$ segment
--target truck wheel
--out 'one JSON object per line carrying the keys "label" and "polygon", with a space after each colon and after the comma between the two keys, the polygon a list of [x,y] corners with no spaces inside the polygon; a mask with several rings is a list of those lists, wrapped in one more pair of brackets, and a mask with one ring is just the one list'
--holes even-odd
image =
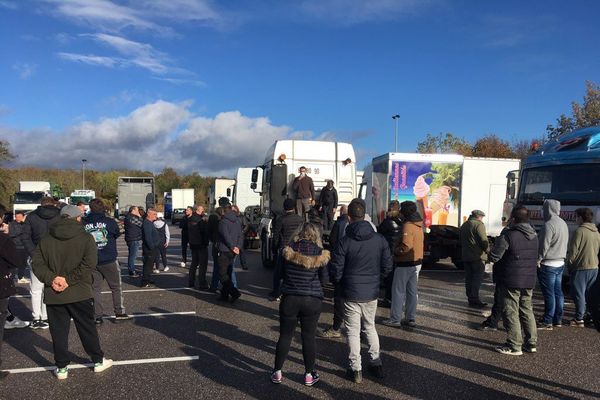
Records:
{"label": "truck wheel", "polygon": [[453,264],[454,264],[456,268],[460,270],[464,270],[464,265],[462,261],[463,260],[457,260],[459,259],[451,258]]}

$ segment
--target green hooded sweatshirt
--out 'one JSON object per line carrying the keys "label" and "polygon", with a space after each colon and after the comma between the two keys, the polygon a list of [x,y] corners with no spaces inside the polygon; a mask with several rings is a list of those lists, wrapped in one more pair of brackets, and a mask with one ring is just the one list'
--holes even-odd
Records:
{"label": "green hooded sweatshirt", "polygon": [[[33,255],[32,265],[33,271],[37,278],[45,284],[44,301],[47,305],[67,304],[82,301],[93,298],[92,285],[92,271],[97,265],[97,248],[94,238],[86,232],[82,224],[75,219],[63,218],[50,226],[48,235],[42,238]],[[62,292],[55,292],[52,288],[52,282],[56,276],[65,277],[68,287]]]}
{"label": "green hooded sweatshirt", "polygon": [[599,260],[598,256],[600,249],[600,234],[596,226],[592,223],[584,223],[579,226],[573,234],[569,243],[568,250],[568,267],[570,272],[577,270],[598,269]]}
{"label": "green hooded sweatshirt", "polygon": [[489,243],[486,232],[484,223],[472,215],[460,228],[460,236],[462,256],[462,261],[467,262],[471,262],[488,259],[486,254],[489,248]]}

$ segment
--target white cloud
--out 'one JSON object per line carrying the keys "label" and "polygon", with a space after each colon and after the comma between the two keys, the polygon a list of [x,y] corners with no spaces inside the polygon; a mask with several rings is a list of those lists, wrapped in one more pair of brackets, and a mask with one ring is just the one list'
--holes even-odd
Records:
{"label": "white cloud", "polygon": [[19,74],[19,78],[23,80],[26,80],[32,77],[35,73],[37,69],[37,65],[36,64],[28,63],[16,63],[11,67]]}
{"label": "white cloud", "polygon": [[9,9],[17,9],[17,3],[9,0],[0,0],[0,7],[1,7]]}
{"label": "white cloud", "polygon": [[197,171],[203,174],[231,174],[240,166],[255,165],[263,161],[266,150],[275,140],[287,138],[293,134],[290,127],[283,125],[275,125],[266,117],[248,117],[237,111],[221,112],[213,118],[197,116],[190,111],[191,101],[179,103],[163,101],[157,101],[138,108],[126,116],[79,123],[60,132],[50,131],[46,129],[20,130],[0,127],[0,137],[9,141],[18,154],[15,164],[43,166],[61,168],[79,168],[81,158],[89,159],[90,168],[105,169],[122,168],[148,170],[158,172],[168,165],[182,172]]}
{"label": "white cloud", "polygon": [[111,57],[99,56],[90,54],[88,55],[72,53],[64,52],[60,52],[56,54],[61,58],[68,61],[77,62],[91,65],[107,67],[112,68],[118,65],[123,64],[125,60],[120,59]]}
{"label": "white cloud", "polygon": [[342,25],[351,25],[363,23],[375,20],[392,20],[404,15],[409,15],[414,14],[431,4],[435,0],[304,0],[301,4],[301,10],[306,14],[311,17],[324,20],[330,20]]}

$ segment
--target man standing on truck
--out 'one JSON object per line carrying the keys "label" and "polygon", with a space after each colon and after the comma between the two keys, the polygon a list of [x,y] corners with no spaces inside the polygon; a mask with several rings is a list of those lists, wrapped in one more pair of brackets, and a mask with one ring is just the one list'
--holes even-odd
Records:
{"label": "man standing on truck", "polygon": [[489,248],[489,244],[484,224],[482,221],[485,216],[482,210],[473,210],[469,218],[460,228],[460,236],[462,256],[462,260],[465,272],[465,286],[469,307],[484,308],[487,304],[480,300],[479,293],[485,270],[485,262]]}
{"label": "man standing on truck", "polygon": [[299,169],[299,176],[294,179],[292,187],[296,194],[296,210],[297,214],[303,217],[307,222],[307,212],[314,203],[315,192],[312,178],[309,177],[306,172],[306,167],[302,166]]}
{"label": "man standing on truck", "polygon": [[326,186],[321,189],[319,200],[319,210],[321,213],[321,217],[323,225],[323,229],[328,231],[332,228],[334,216],[338,206],[338,194],[334,184],[333,180],[328,180]]}
{"label": "man standing on truck", "polygon": [[556,200],[545,200],[543,206],[543,214],[545,222],[539,234],[538,274],[538,278],[544,299],[545,308],[543,317],[539,322],[538,329],[547,330],[552,330],[554,326],[561,326],[563,314],[564,298],[562,290],[562,278],[567,252],[569,233],[567,224],[560,216],[560,202]]}

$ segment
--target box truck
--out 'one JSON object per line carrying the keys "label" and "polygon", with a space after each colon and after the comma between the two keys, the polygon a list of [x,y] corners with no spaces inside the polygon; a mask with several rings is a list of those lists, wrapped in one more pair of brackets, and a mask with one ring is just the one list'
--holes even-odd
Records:
{"label": "box truck", "polygon": [[477,209],[481,210],[487,215],[484,219],[487,233],[490,238],[498,236],[502,229],[503,206],[506,195],[506,177],[509,171],[519,168],[520,160],[491,158],[464,157],[460,155],[448,154],[388,153],[373,159],[371,165],[365,168],[361,194],[366,199],[367,211],[377,226],[385,218],[388,204],[392,200],[416,202],[426,230],[426,262],[431,263],[450,256],[457,267],[462,267],[460,243],[458,233],[460,225],[467,220],[472,210]]}
{"label": "box truck", "polygon": [[13,216],[16,211],[27,213],[36,209],[40,204],[43,197],[51,195],[51,186],[50,182],[40,181],[19,181],[19,191],[12,196],[13,210]]}
{"label": "box truck", "polygon": [[[316,191],[315,195],[318,199],[320,189],[326,185],[327,180],[332,180],[338,192],[339,204],[347,204],[357,196],[356,171],[355,164],[356,158],[353,147],[350,143],[319,141],[291,140],[281,140],[275,142],[268,150],[263,163],[253,171],[252,179],[253,185],[261,194],[261,220],[258,233],[261,243],[261,253],[264,266],[271,266],[273,260],[272,237],[272,226],[274,219],[283,214],[283,203],[286,198],[295,198],[295,194],[292,188],[292,184],[301,166],[305,167],[308,175],[312,178]],[[259,182],[259,169],[262,170],[262,178]]]}
{"label": "box truck", "polygon": [[118,177],[118,204],[119,216],[123,216],[127,214],[131,206],[140,206],[146,209],[155,206],[156,202],[154,188],[154,177]]}
{"label": "box truck", "polygon": [[233,199],[233,192],[236,180],[232,179],[222,178],[217,178],[210,187],[208,205],[208,209],[210,213],[214,212],[218,206],[218,200],[222,197],[227,197],[231,203]]}
{"label": "box truck", "polygon": [[172,213],[170,214],[171,222],[174,225],[180,222],[183,218],[185,214],[185,209],[194,205],[195,203],[195,192],[193,188],[187,188],[183,189],[172,189],[171,194],[171,207]]}

